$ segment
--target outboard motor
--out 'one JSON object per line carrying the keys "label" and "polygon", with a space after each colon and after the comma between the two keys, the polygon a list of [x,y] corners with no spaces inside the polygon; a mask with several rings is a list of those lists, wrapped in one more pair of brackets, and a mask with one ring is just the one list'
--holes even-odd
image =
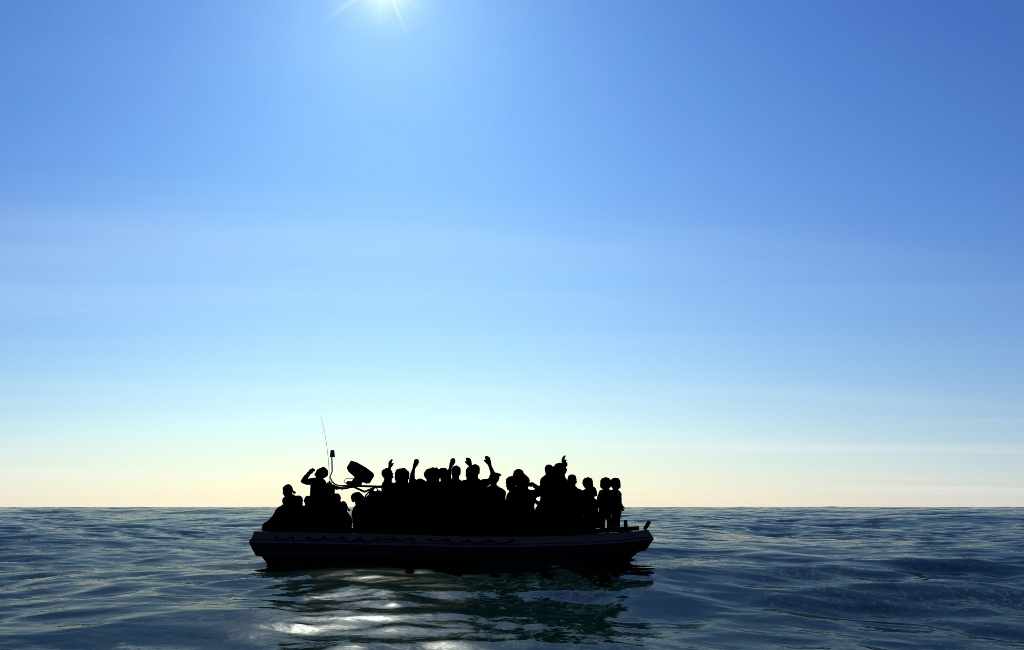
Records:
{"label": "outboard motor", "polygon": [[346,470],[354,477],[347,483],[351,486],[356,487],[363,484],[369,483],[373,480],[374,474],[372,471],[355,461],[350,461],[347,465]]}

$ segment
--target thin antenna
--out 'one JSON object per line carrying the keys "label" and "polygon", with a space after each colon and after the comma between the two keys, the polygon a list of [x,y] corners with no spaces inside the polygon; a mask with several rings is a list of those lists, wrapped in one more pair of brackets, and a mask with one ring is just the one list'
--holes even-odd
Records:
{"label": "thin antenna", "polygon": [[325,422],[323,416],[320,417],[321,423],[321,428],[324,441],[325,449],[325,454],[330,458],[329,448],[327,439]]}

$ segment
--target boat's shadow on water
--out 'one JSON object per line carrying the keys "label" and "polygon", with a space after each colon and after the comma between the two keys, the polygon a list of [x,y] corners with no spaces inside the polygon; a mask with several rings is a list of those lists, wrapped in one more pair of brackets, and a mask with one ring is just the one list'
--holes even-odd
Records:
{"label": "boat's shadow on water", "polygon": [[649,588],[655,580],[653,568],[631,564],[619,570],[588,571],[579,569],[507,570],[493,573],[361,568],[290,571],[257,570],[267,583],[268,632],[290,647],[328,647],[342,643],[373,644],[460,641],[598,642],[603,643],[642,638],[645,626],[642,622],[624,620],[626,591]]}

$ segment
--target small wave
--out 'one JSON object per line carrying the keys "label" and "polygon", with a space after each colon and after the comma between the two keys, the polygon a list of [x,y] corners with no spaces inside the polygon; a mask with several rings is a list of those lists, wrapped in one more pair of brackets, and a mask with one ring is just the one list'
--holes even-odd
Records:
{"label": "small wave", "polygon": [[532,647],[557,645],[746,648],[1024,648],[1024,510],[748,509],[654,509],[629,511],[628,519],[654,521],[655,543],[628,572],[592,575],[564,570],[488,575],[454,575],[436,571],[364,570],[269,572],[247,547],[248,536],[267,513],[250,509],[3,510],[0,514],[0,647],[249,648],[403,647],[458,648],[500,643]]}

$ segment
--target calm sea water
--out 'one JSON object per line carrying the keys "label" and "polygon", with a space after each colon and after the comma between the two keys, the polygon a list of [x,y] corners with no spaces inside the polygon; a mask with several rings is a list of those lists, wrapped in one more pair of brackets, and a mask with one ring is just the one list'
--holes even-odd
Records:
{"label": "calm sea water", "polygon": [[514,647],[630,645],[673,648],[1024,648],[1024,510],[742,509],[630,509],[629,520],[654,519],[655,544],[626,572],[616,575],[584,575],[564,570],[513,574],[469,575],[377,569],[268,573],[246,544],[250,533],[271,511],[247,509],[0,509],[0,646],[20,648],[306,648],[387,647],[461,648],[495,644]]}

